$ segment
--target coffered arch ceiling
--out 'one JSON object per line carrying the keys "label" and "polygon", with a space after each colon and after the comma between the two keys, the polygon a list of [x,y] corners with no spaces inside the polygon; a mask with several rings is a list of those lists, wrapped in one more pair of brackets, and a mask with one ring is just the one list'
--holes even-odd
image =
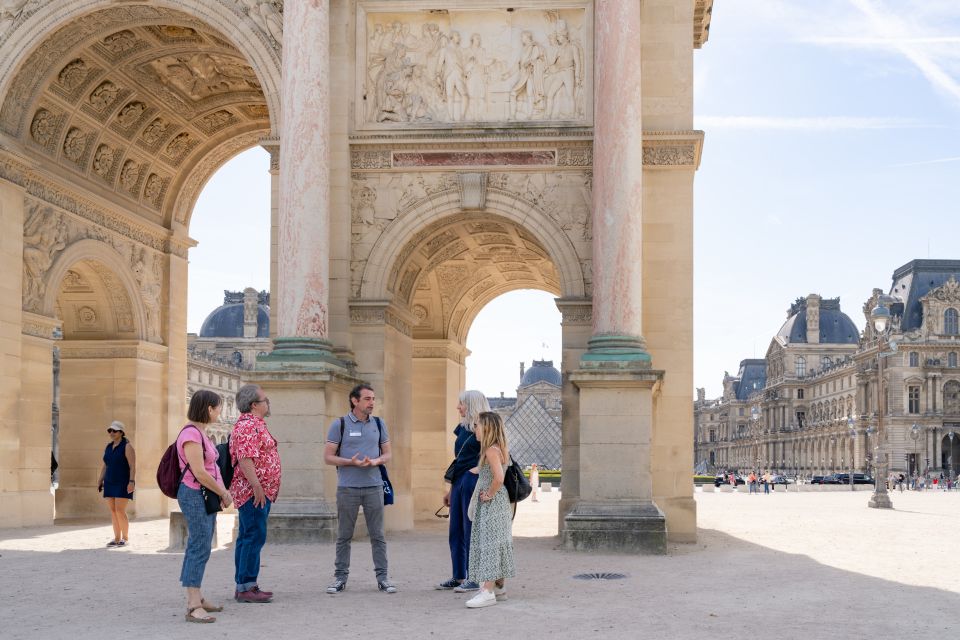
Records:
{"label": "coffered arch ceiling", "polygon": [[415,318],[414,338],[443,338],[465,343],[468,330],[473,320],[484,306],[501,294],[518,289],[535,289],[561,296],[560,276],[546,249],[533,235],[512,221],[488,214],[462,214],[434,225],[427,233],[418,235],[419,240],[396,271],[393,286],[398,302],[407,303]]}
{"label": "coffered arch ceiling", "polygon": [[188,224],[189,213],[205,181],[228,159],[271,133],[270,115],[261,80],[241,52],[221,33],[196,18],[171,9],[138,6],[102,10],[73,21],[51,34],[24,62],[10,86],[0,110],[0,131],[19,140],[25,152],[50,163],[61,177],[165,227]]}
{"label": "coffered arch ceiling", "polygon": [[109,267],[96,260],[83,260],[72,265],[67,271],[60,285],[55,304],[55,315],[62,321],[63,337],[68,340],[127,339],[134,340],[139,338],[136,313],[129,296],[120,279]]}

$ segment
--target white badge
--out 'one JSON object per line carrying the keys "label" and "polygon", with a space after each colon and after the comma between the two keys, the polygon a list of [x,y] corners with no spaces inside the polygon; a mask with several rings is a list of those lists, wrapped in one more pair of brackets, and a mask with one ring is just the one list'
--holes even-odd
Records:
{"label": "white badge", "polygon": [[362,435],[361,431],[350,431],[349,434],[349,436],[354,437],[359,437]]}

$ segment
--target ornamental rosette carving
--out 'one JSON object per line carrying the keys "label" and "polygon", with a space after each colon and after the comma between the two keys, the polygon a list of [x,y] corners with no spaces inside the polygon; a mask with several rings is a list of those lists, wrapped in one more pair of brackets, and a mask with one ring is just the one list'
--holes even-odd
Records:
{"label": "ornamental rosette carving", "polygon": [[960,303],[960,283],[952,275],[943,285],[931,291],[928,295],[923,298],[926,300],[934,300],[940,302],[952,304],[956,304]]}

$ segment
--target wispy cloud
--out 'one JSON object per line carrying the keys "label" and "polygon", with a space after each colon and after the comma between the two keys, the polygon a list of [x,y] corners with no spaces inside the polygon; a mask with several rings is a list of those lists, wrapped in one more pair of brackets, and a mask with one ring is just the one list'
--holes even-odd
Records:
{"label": "wispy cloud", "polygon": [[904,128],[914,128],[922,126],[919,121],[907,118],[827,116],[821,117],[779,117],[757,116],[696,116],[695,121],[697,127],[712,129],[736,129],[824,132],[848,130],[897,129]]}
{"label": "wispy cloud", "polygon": [[[913,64],[933,86],[960,104],[960,85],[928,51],[923,50],[922,44],[932,44],[941,37],[912,33],[915,29],[904,19],[899,17],[887,8],[881,8],[872,0],[850,0],[851,4],[869,20],[876,33],[876,40],[897,51]],[[957,42],[957,38],[947,38]]]}
{"label": "wispy cloud", "polygon": [[946,44],[960,44],[960,36],[944,36],[910,37],[899,38],[879,37],[833,36],[813,36],[803,38],[798,41],[812,44],[829,45],[842,45],[872,47],[895,47],[899,45],[911,46],[916,45],[920,46]]}
{"label": "wispy cloud", "polygon": [[917,166],[956,162],[960,162],[960,155],[955,157],[950,157],[905,163],[890,165],[891,168],[897,168]]}

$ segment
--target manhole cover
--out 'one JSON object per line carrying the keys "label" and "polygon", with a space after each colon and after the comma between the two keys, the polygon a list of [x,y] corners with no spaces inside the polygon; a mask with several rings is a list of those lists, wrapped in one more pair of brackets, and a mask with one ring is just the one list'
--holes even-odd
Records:
{"label": "manhole cover", "polygon": [[580,580],[612,580],[623,579],[627,577],[625,574],[617,573],[608,573],[604,572],[602,573],[586,573],[574,575],[573,578]]}

